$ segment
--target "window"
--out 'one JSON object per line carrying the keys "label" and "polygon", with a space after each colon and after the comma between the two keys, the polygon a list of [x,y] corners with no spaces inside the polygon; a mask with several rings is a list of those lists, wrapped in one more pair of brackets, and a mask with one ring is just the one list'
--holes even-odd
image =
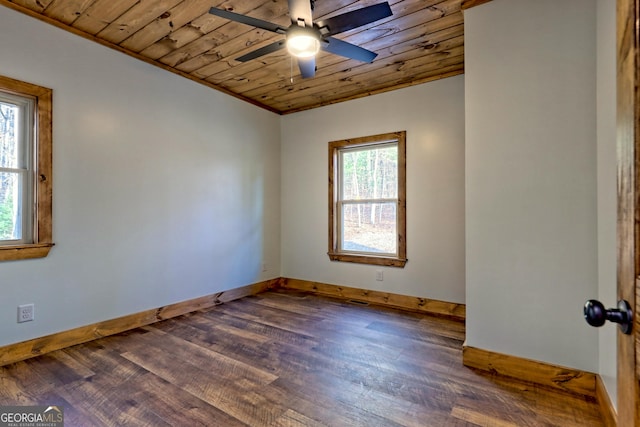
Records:
{"label": "window", "polygon": [[31,258],[46,257],[52,245],[52,187],[51,183],[52,161],[52,91],[46,88],[0,76],[0,261]]}
{"label": "window", "polygon": [[329,255],[330,260],[400,267],[404,267],[406,260],[406,131],[391,133],[332,142],[329,143]]}

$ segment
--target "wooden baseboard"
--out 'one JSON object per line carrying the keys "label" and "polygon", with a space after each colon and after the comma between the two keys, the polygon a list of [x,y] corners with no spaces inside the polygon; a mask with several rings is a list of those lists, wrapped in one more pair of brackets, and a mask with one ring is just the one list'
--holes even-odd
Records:
{"label": "wooden baseboard", "polygon": [[[122,332],[195,311],[209,308],[220,304],[280,287],[287,289],[299,290],[347,300],[363,301],[378,305],[438,315],[463,320],[465,319],[465,305],[381,292],[286,278],[279,278],[233,289],[93,324],[18,343],[0,347],[0,366],[16,362],[74,345]],[[598,375],[573,369],[471,347],[464,344],[463,349],[463,365],[477,369],[521,380],[551,388],[596,399],[599,403],[606,427],[617,426],[617,413],[601,379]]]}
{"label": "wooden baseboard", "polygon": [[204,309],[247,296],[256,294],[279,287],[306,291],[323,295],[345,299],[351,299],[391,307],[439,315],[464,320],[465,316],[465,305],[380,292],[292,279],[278,278],[221,292],[214,294],[132,314],[25,341],[0,347],[0,366],[16,362],[74,345],[122,332],[195,311]]}
{"label": "wooden baseboard", "polygon": [[18,343],[0,347],[0,366],[23,360],[63,348],[122,332],[195,311],[204,309],[247,296],[257,294],[278,287],[280,279],[274,279],[229,290],[133,314],[88,325],[42,337]]}
{"label": "wooden baseboard", "polygon": [[462,304],[453,303],[430,299],[396,294],[385,292],[355,288],[289,278],[282,278],[279,285],[283,288],[305,291],[320,295],[328,296],[348,300],[354,300],[384,306],[424,313],[453,318],[457,320],[464,320],[466,316],[466,306]]}
{"label": "wooden baseboard", "polygon": [[598,403],[600,407],[605,427],[617,427],[617,412],[615,408],[608,392],[607,391],[603,381],[599,375],[596,376],[596,395]]}
{"label": "wooden baseboard", "polygon": [[539,385],[556,390],[585,396],[596,399],[596,374],[582,371],[577,369],[558,366],[542,362],[471,347],[464,344],[463,349],[463,364],[469,367]]}

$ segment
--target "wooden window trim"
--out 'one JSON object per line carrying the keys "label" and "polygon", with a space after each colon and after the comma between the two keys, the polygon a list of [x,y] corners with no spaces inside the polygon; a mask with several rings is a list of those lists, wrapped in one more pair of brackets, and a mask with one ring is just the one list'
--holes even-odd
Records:
{"label": "wooden window trim", "polygon": [[35,159],[36,171],[34,221],[33,243],[8,246],[0,246],[0,261],[40,258],[46,257],[54,244],[52,238],[52,102],[52,90],[47,88],[6,77],[0,76],[0,90],[22,96],[30,96],[36,98],[35,117],[36,132],[34,132],[35,144]]}
{"label": "wooden window trim", "polygon": [[[330,142],[328,155],[329,173],[328,180],[329,184],[328,195],[329,214],[328,229],[328,239],[329,243],[328,254],[330,260],[383,266],[404,267],[407,261],[406,254],[406,130],[389,133]],[[398,175],[397,238],[398,256],[394,257],[363,254],[346,254],[338,251],[337,232],[337,222],[338,216],[336,212],[337,194],[335,185],[338,181],[337,176],[338,170],[336,169],[338,152],[343,147],[382,143],[393,140],[398,142]]]}

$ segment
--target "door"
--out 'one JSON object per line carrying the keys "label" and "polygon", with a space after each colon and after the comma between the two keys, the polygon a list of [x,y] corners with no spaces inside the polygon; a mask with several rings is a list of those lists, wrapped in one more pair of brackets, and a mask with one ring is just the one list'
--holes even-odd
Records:
{"label": "door", "polygon": [[618,330],[618,363],[618,425],[622,427],[640,426],[640,378],[636,368],[640,351],[640,267],[640,221],[640,157],[640,102],[638,88],[640,81],[639,58],[639,0],[617,0],[617,127],[618,223],[617,229],[618,241],[618,281],[617,285],[618,299],[628,301],[633,310],[634,318],[631,334],[624,334]]}

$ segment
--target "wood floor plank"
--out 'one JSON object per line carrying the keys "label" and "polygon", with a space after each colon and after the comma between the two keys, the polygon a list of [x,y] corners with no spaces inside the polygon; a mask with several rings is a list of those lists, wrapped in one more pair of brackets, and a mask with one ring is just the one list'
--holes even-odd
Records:
{"label": "wood floor plank", "polygon": [[214,426],[360,426],[367,427],[420,426],[472,426],[525,427],[529,426],[598,427],[604,424],[594,399],[561,392],[468,368],[462,364],[464,322],[312,295],[297,291],[283,290],[266,292],[69,348],[0,368],[0,405],[62,405],[65,409],[65,426],[162,426],[167,425]]}
{"label": "wood floor plank", "polygon": [[471,423],[475,425],[482,426],[488,425],[496,427],[519,427],[518,425],[501,419],[492,417],[486,414],[481,413],[474,411],[468,410],[458,407],[454,407],[452,412],[452,416]]}
{"label": "wood floor plank", "polygon": [[[352,389],[344,390],[339,389],[340,381],[337,377],[324,378],[333,385],[328,392],[326,385],[322,383],[309,382],[316,379],[315,375],[295,378],[281,378],[268,387],[273,396],[283,396],[281,402],[289,396],[296,397],[298,405],[301,400],[307,402],[313,402],[313,407],[307,407],[300,410],[307,416],[318,419],[325,424],[332,426],[350,426],[373,427],[381,426],[396,427],[402,425],[393,422],[387,418],[372,413],[360,405],[352,405],[353,401],[363,397],[361,393],[354,393]],[[341,399],[346,392],[349,399]],[[313,384],[312,389],[308,384]],[[277,388],[278,392],[273,390]]]}
{"label": "wood floor plank", "polygon": [[[233,417],[250,425],[258,425],[271,422],[284,413],[287,409],[260,399],[254,390],[274,380],[277,377],[222,355],[184,341],[177,346],[175,340],[166,334],[157,334],[164,337],[153,347],[147,342],[138,342],[131,352],[122,353],[123,357],[163,379]],[[208,377],[216,381],[202,381]],[[189,355],[194,350],[196,355]],[[211,357],[209,361],[204,355]]]}
{"label": "wood floor plank", "polygon": [[185,341],[181,338],[170,335],[151,327],[148,329],[153,329],[151,334],[145,335],[143,339],[139,340],[137,344],[147,349],[151,346],[154,346],[154,350],[160,350],[164,358],[168,353],[183,361],[183,365],[187,363],[207,370],[212,373],[231,378],[251,378],[255,383],[263,385],[273,381],[278,378],[271,373],[264,370],[254,364],[248,364],[226,355]]}
{"label": "wood floor plank", "polygon": [[289,409],[283,415],[276,419],[273,425],[275,427],[321,427],[326,425],[319,422],[303,415],[293,410]]}
{"label": "wood floor plank", "polygon": [[28,405],[33,403],[35,399],[29,393],[24,386],[20,385],[18,379],[13,377],[14,372],[7,374],[0,375],[0,402],[11,402],[15,405]]}
{"label": "wood floor plank", "polygon": [[211,426],[212,419],[221,425],[233,427],[245,426],[245,424],[201,400],[189,393],[183,392],[178,388],[156,376],[150,376],[149,380],[141,383],[139,390],[136,390],[135,399],[139,402],[153,407],[154,412],[173,426],[187,425],[192,426]]}

